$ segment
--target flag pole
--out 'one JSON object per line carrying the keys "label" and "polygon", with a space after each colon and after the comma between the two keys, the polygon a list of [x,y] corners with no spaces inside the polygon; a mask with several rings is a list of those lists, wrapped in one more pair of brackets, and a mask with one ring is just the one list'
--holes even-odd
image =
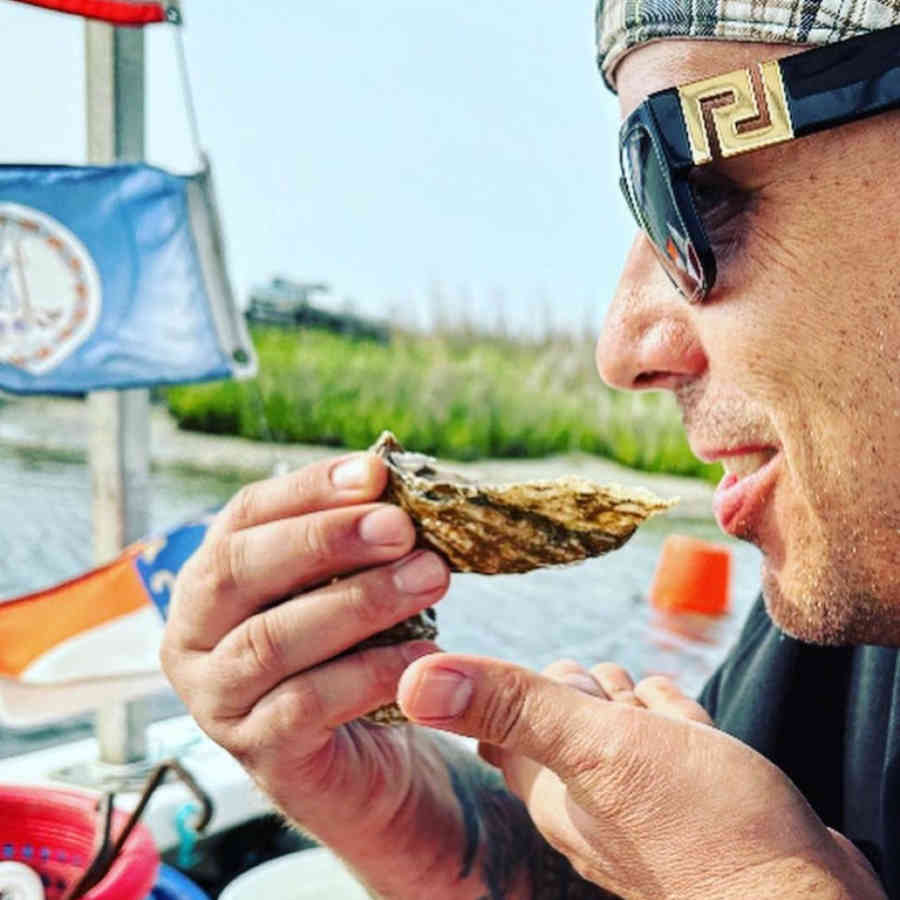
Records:
{"label": "flag pole", "polygon": [[[149,530],[149,391],[143,390],[97,391],[88,395],[88,411],[92,422],[89,457],[92,485],[93,546],[98,565],[114,559],[126,545],[146,535]],[[144,110],[145,89],[144,34],[141,28],[122,28],[88,20],[85,25],[87,148],[89,163],[140,162],[145,155]],[[107,706],[97,711],[95,727],[101,762],[122,765],[146,758],[147,703],[140,701]]]}

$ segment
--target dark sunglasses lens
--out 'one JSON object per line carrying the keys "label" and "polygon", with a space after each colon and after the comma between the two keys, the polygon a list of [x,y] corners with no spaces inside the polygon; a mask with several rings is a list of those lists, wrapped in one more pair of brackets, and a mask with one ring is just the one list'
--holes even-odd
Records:
{"label": "dark sunglasses lens", "polygon": [[703,269],[676,203],[669,176],[655,148],[649,131],[644,126],[636,126],[627,133],[621,148],[621,167],[631,206],[639,225],[649,237],[665,270],[677,288],[693,303],[703,298],[705,292],[705,281]]}

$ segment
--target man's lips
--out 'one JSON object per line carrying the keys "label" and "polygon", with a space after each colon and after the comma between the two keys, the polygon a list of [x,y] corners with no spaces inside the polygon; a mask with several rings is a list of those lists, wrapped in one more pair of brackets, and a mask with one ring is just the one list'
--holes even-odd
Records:
{"label": "man's lips", "polygon": [[713,509],[720,527],[726,533],[737,536],[747,534],[760,516],[776,480],[781,455],[774,447],[744,447],[714,456],[725,465],[726,471],[716,490],[713,500]]}

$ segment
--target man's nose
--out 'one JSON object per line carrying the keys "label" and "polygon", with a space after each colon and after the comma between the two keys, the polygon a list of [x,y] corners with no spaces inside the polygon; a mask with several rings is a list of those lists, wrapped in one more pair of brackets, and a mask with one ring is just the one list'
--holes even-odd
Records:
{"label": "man's nose", "polygon": [[693,309],[671,284],[663,271],[647,238],[640,232],[631,248],[615,295],[607,312],[596,350],[596,365],[601,376],[611,387],[630,390],[675,388],[701,375],[709,363],[695,328]]}

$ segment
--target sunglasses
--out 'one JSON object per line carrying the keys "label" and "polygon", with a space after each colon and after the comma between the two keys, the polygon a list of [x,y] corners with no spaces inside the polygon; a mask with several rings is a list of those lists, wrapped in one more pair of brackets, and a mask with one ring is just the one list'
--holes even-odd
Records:
{"label": "sunglasses", "polygon": [[855,38],[651,94],[624,122],[620,131],[621,189],[639,227],[646,233],[671,281],[690,302],[699,302],[708,296],[716,281],[717,261],[698,209],[697,197],[689,176],[693,168],[797,138],[892,109],[900,106],[900,25]]}

